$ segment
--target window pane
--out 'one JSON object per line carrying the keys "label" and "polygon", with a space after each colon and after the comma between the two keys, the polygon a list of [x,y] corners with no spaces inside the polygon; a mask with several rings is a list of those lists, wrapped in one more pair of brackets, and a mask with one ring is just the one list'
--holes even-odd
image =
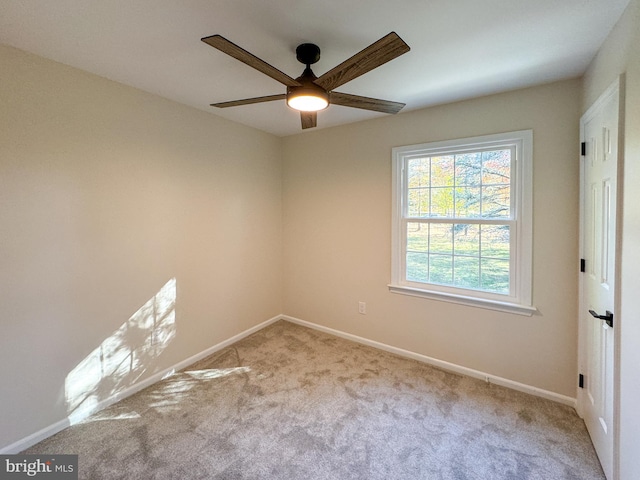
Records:
{"label": "window pane", "polygon": [[510,258],[510,235],[509,226],[505,225],[483,225],[481,228],[481,254],[483,258],[489,257],[493,258],[508,259]]}
{"label": "window pane", "polygon": [[455,190],[456,199],[455,200],[455,218],[480,218],[481,195],[481,191],[480,187],[457,187]]}
{"label": "window pane", "polygon": [[482,218],[511,218],[510,190],[509,186],[482,186]]}
{"label": "window pane", "polygon": [[406,279],[409,281],[421,282],[425,283],[428,282],[428,255],[423,253],[413,253],[409,252],[406,257]]}
{"label": "window pane", "polygon": [[447,224],[432,224],[430,227],[430,253],[442,253],[451,255],[453,252],[453,234],[452,236],[453,225]]}
{"label": "window pane", "polygon": [[454,156],[440,156],[431,158],[431,186],[454,186]]}
{"label": "window pane", "polygon": [[430,170],[430,158],[410,159],[407,164],[408,184],[409,189],[410,188],[425,186],[429,186]]}
{"label": "window pane", "polygon": [[413,217],[424,217],[429,215],[429,196],[430,192],[428,188],[417,188],[408,190],[408,216]]}
{"label": "window pane", "polygon": [[431,189],[431,217],[452,217],[454,212],[454,187],[439,187]]}
{"label": "window pane", "polygon": [[471,153],[469,154],[456,155],[455,160],[455,164],[456,186],[479,186],[481,182],[482,162],[482,154],[478,153]]}
{"label": "window pane", "polygon": [[456,224],[454,227],[454,253],[457,255],[462,255],[478,257],[480,252],[480,225],[460,224]]}
{"label": "window pane", "polygon": [[471,257],[462,257],[454,256],[454,285],[463,288],[479,288],[480,284],[480,259]]}
{"label": "window pane", "polygon": [[407,251],[418,252],[427,252],[429,244],[428,234],[429,230],[429,225],[413,222],[407,223]]}
{"label": "window pane", "polygon": [[452,256],[448,255],[439,255],[429,254],[429,281],[435,283],[450,285],[453,279]]}
{"label": "window pane", "polygon": [[509,260],[503,260],[489,259],[481,258],[481,288],[492,292],[501,293],[509,293]]}
{"label": "window pane", "polygon": [[506,149],[495,151],[483,152],[482,157],[482,182],[484,185],[499,184],[510,184],[511,154],[511,150]]}

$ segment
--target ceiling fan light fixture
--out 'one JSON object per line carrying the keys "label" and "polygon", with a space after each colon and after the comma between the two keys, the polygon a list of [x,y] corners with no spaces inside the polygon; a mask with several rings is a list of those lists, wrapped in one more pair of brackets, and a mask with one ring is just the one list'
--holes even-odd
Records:
{"label": "ceiling fan light fixture", "polygon": [[289,87],[287,94],[287,104],[289,107],[299,111],[308,112],[316,112],[327,108],[329,104],[329,97],[326,92],[319,88],[311,88],[303,86],[301,87]]}
{"label": "ceiling fan light fixture", "polygon": [[200,39],[205,43],[236,59],[288,87],[286,94],[263,96],[233,101],[214,103],[210,106],[222,108],[253,104],[277,100],[286,99],[287,106],[300,112],[302,129],[317,127],[317,112],[326,108],[332,104],[386,113],[397,113],[406,104],[336,92],[334,89],[380,66],[409,51],[409,47],[395,32],[391,32],[332,69],[326,72],[319,79],[312,71],[310,66],[320,61],[320,49],[316,44],[307,43],[299,45],[296,49],[296,59],[306,67],[301,76],[295,79],[286,74],[230,41],[220,35],[213,35]]}

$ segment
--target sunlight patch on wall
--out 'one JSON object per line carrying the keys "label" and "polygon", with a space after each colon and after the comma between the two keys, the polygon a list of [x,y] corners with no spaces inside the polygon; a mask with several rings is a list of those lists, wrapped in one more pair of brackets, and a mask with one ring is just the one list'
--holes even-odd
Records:
{"label": "sunlight patch on wall", "polygon": [[68,374],[65,381],[65,398],[71,424],[76,423],[100,407],[101,403],[111,398],[134,384],[149,370],[153,367],[156,359],[167,347],[176,334],[176,315],[175,310],[177,290],[176,279],[172,278],[116,331],[106,339]]}

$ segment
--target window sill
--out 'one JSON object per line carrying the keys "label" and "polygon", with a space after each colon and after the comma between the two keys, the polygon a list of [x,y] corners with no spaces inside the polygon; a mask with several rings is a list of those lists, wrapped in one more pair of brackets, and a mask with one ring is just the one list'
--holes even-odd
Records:
{"label": "window sill", "polygon": [[504,312],[527,316],[531,316],[538,311],[535,307],[506,302],[497,301],[493,300],[439,292],[429,291],[416,288],[398,285],[388,285],[390,292],[400,294],[425,298],[459,304]]}

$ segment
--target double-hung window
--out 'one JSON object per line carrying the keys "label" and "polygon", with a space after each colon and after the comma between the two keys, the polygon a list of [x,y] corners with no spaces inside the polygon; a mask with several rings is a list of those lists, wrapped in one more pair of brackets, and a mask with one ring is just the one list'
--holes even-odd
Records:
{"label": "double-hung window", "polygon": [[392,268],[391,291],[529,315],[535,311],[531,304],[532,246],[532,130],[393,148],[393,193]]}

